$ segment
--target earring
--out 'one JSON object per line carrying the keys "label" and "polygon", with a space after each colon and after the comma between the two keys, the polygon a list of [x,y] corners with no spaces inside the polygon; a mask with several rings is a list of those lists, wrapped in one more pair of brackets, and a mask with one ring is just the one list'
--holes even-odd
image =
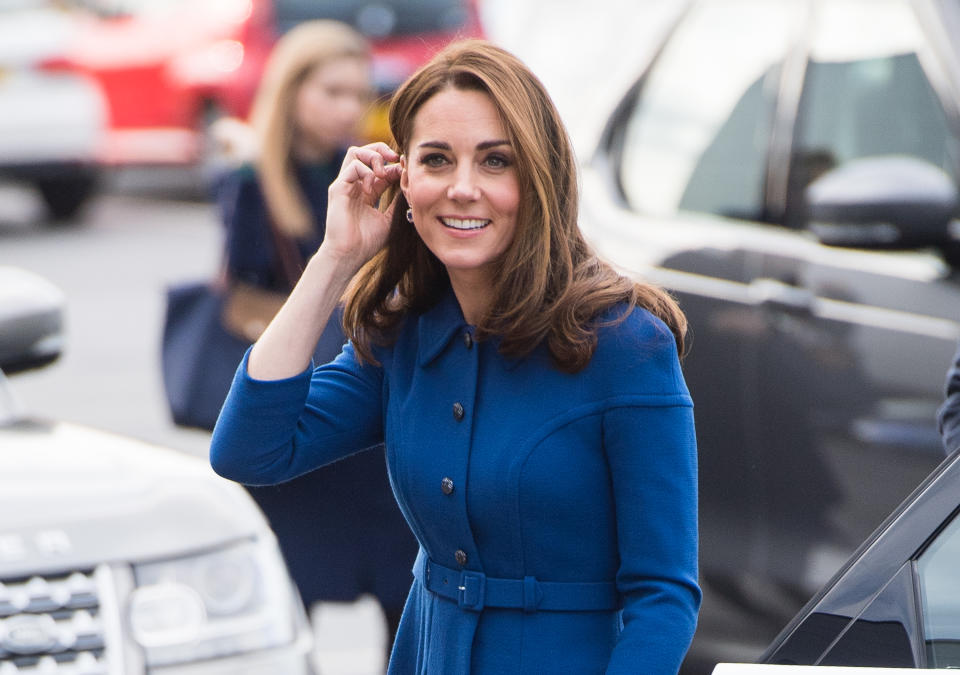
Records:
{"label": "earring", "polygon": [[413,223],[414,222],[414,218],[412,208],[408,208],[406,212],[406,218],[409,223]]}

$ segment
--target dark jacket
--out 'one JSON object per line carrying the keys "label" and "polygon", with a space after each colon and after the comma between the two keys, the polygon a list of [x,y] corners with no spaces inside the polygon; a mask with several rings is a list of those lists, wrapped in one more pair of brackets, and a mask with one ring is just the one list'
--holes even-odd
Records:
{"label": "dark jacket", "polygon": [[407,319],[394,346],[376,351],[381,366],[359,365],[349,343],[334,362],[285,380],[260,382],[249,377],[242,363],[211,440],[211,462],[221,475],[249,484],[275,483],[385,440],[392,487],[421,548],[389,667],[390,673],[613,673],[676,674],[692,637],[701,596],[697,581],[696,449],[692,408],[670,330],[646,311],[635,309],[623,323],[601,327],[595,356],[584,370],[572,375],[556,370],[542,346],[522,360],[500,356],[495,340],[476,342],[451,291],[427,313]]}
{"label": "dark jacket", "polygon": [[[221,219],[226,229],[226,256],[228,269],[232,277],[266,289],[289,291],[290,287],[279,266],[274,239],[269,228],[270,219],[254,166],[245,165],[223,175],[215,187],[215,196]],[[302,260],[306,261],[316,250],[324,238],[327,202],[327,189],[337,175],[343,154],[326,163],[298,165],[295,174],[314,217],[314,232],[296,242]]]}
{"label": "dark jacket", "polygon": [[954,362],[948,372],[946,384],[946,398],[938,413],[938,423],[945,451],[949,454],[960,448],[960,348],[959,346]]}
{"label": "dark jacket", "polygon": [[[365,592],[377,597],[391,622],[399,615],[410,581],[410,566],[417,552],[416,542],[397,507],[388,482],[382,447],[322,468],[281,485],[248,488],[275,531],[286,562],[306,606],[318,601],[352,601]],[[225,175],[217,185],[216,198],[226,231],[227,266],[231,276],[264,288],[286,292],[291,289],[278,261],[266,206],[254,167],[244,166]],[[328,186],[337,175],[343,152],[328,163],[297,166],[296,175],[316,221],[314,234],[296,242],[305,263],[323,240]],[[336,314],[319,343],[314,357],[320,362],[332,360],[340,351],[345,340]],[[377,550],[385,557],[377,559],[369,553]]]}

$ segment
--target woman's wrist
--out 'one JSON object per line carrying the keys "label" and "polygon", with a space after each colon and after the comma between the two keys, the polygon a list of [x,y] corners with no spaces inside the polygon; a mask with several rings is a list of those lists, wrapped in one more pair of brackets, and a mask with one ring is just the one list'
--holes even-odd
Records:
{"label": "woman's wrist", "polygon": [[337,279],[345,287],[367,260],[359,259],[354,252],[343,252],[337,250],[326,242],[323,242],[308,264],[326,269],[333,279]]}

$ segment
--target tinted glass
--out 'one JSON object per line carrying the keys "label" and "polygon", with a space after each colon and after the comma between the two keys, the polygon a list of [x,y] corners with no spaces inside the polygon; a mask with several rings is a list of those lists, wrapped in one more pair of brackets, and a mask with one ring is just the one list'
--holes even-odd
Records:
{"label": "tinted glass", "polygon": [[468,18],[467,0],[391,0],[384,2],[371,2],[367,0],[275,0],[275,14],[278,27],[283,32],[301,21],[318,18],[331,18],[347,22],[371,37],[381,37],[432,32],[453,31],[465,24]]}
{"label": "tinted glass", "polygon": [[913,577],[910,564],[906,564],[898,572],[845,629],[823,657],[814,663],[825,666],[846,666],[901,668],[911,668],[916,666],[910,634],[915,634],[917,624]]}
{"label": "tinted glass", "polygon": [[927,161],[956,177],[958,147],[941,104],[929,80],[923,53],[925,40],[915,15],[907,2],[898,0],[872,0],[868,3],[838,0],[823,3],[817,22],[812,52],[800,105],[796,145],[792,161],[794,191],[800,190],[824,171],[858,158],[892,154],[913,156]]}
{"label": "tinted glass", "polygon": [[805,14],[804,4],[792,2],[772,3],[767,0],[738,0],[730,2],[703,4],[694,9],[678,27],[648,75],[625,127],[620,179],[629,204],[641,211],[664,214],[686,210],[759,220],[763,214],[766,159],[772,128],[780,65]]}
{"label": "tinted glass", "polygon": [[[285,32],[302,21],[321,18],[337,19],[350,24],[370,37],[378,38],[432,32],[451,32],[466,24],[469,17],[468,0],[389,0],[381,2],[366,0],[274,0],[273,11],[278,30]],[[120,16],[154,14],[168,12],[193,0],[69,0],[75,4],[86,7],[105,16]],[[236,0],[201,0],[210,4],[217,3],[225,8],[236,7],[241,10],[244,4]]]}
{"label": "tinted glass", "polygon": [[920,557],[916,565],[920,581],[923,626],[928,658],[928,667],[935,668],[960,667],[960,518],[955,517]]}

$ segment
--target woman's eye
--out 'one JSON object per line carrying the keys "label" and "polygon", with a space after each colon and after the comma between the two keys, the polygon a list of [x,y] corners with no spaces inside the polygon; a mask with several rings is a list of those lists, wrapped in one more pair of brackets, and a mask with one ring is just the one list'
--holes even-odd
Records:
{"label": "woman's eye", "polygon": [[509,158],[498,154],[488,156],[485,160],[485,163],[492,168],[504,168],[510,165]]}
{"label": "woman's eye", "polygon": [[434,168],[439,167],[446,163],[446,158],[444,155],[437,153],[432,153],[421,158],[421,163],[428,167]]}

